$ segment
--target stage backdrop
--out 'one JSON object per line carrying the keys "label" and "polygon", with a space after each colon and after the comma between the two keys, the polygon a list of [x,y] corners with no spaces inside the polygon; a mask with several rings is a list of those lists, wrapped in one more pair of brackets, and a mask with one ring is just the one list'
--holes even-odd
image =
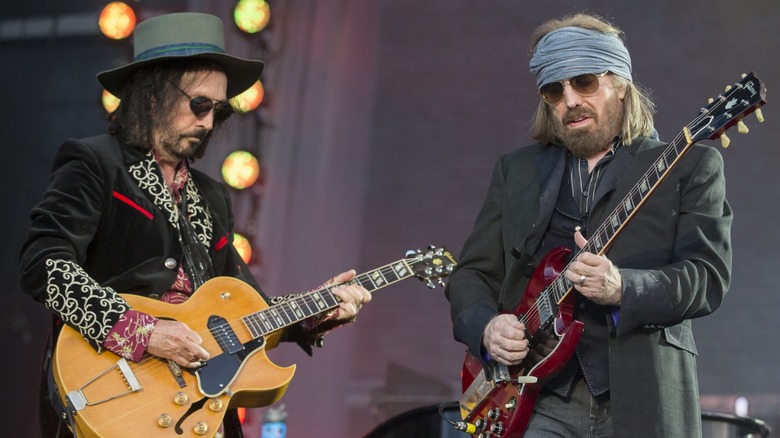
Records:
{"label": "stage backdrop", "polygon": [[[775,290],[780,232],[770,221],[780,213],[774,171],[779,159],[772,142],[779,133],[773,95],[780,73],[777,25],[780,21],[780,4],[771,0],[658,2],[549,1],[545,2],[442,0],[315,1],[287,0],[272,3],[272,24],[263,37],[240,35],[230,27],[231,5],[226,2],[144,2],[144,15],[186,10],[210,12],[226,19],[229,51],[248,57],[265,56],[267,100],[261,112],[238,117],[197,166],[218,177],[219,163],[230,150],[250,147],[259,151],[266,171],[263,185],[248,192],[233,192],[238,228],[250,231],[262,259],[251,267],[269,295],[306,291],[344,269],[368,270],[403,257],[404,251],[434,244],[459,252],[481,204],[497,156],[530,143],[529,124],[538,98],[528,68],[530,32],[543,21],[577,11],[591,11],[612,20],[626,32],[636,81],[650,89],[658,108],[657,127],[662,139],[671,139],[698,114],[699,109],[745,72],[755,71],[769,89],[764,125],[748,118],[749,135],[730,134],[732,145],[723,152],[730,200],[735,212],[732,290],[718,313],[694,322],[703,408],[732,413],[737,397],[747,397],[750,415],[765,419],[780,430],[780,377],[776,368],[780,356],[774,336],[780,325],[773,313],[780,302]],[[12,436],[35,436],[37,367],[49,319],[41,307],[19,292],[16,262],[31,208],[41,196],[55,149],[65,137],[90,135],[104,130],[94,74],[127,57],[130,47],[89,34],[70,36],[55,33],[14,39],[0,32],[2,118],[4,227],[9,241],[3,254],[0,346],[9,359],[0,366],[3,385],[10,401],[0,413]],[[299,364],[296,376],[282,401],[288,414],[288,436],[361,436],[400,411],[457,399],[464,348],[452,339],[448,306],[441,287],[431,291],[414,279],[379,290],[354,325],[332,332],[312,359],[290,344],[268,353],[278,365]],[[3,23],[26,17],[89,13],[97,2],[37,2],[35,11],[4,0],[0,15]],[[247,435],[259,437],[259,422],[266,409],[251,412]]]}

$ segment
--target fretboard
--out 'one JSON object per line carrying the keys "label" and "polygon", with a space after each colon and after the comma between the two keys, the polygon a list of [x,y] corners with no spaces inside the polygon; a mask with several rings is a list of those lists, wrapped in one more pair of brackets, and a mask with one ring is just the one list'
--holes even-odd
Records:
{"label": "fretboard", "polygon": [[[337,285],[333,285],[309,292],[292,296],[289,300],[241,318],[255,339],[291,325],[318,314],[326,312],[338,306],[341,301],[332,291]],[[356,276],[350,283],[362,286],[370,292],[374,291],[414,275],[414,274],[406,259],[398,261]]]}

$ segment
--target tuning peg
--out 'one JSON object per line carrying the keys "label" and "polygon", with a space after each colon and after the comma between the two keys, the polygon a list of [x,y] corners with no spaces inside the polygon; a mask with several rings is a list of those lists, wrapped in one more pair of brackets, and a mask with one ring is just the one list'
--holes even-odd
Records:
{"label": "tuning peg", "polygon": [[724,132],[720,137],[721,143],[723,148],[727,148],[728,147],[730,143],[730,139],[728,137]]}
{"label": "tuning peg", "polygon": [[709,103],[707,104],[712,104],[714,102],[714,98],[709,98],[707,102]]}
{"label": "tuning peg", "polygon": [[727,92],[731,90],[733,88],[731,87],[733,86],[729,85],[725,87],[725,92]]}
{"label": "tuning peg", "polygon": [[744,123],[741,119],[737,124],[738,132],[742,134],[745,134],[749,132],[749,128]]}
{"label": "tuning peg", "polygon": [[760,108],[759,108],[755,110],[755,115],[760,124],[764,122],[764,118],[762,112]]}
{"label": "tuning peg", "polygon": [[442,278],[439,278],[438,281],[439,285],[443,287],[447,286],[446,285]]}
{"label": "tuning peg", "polygon": [[435,289],[436,285],[434,284],[432,280],[428,279],[426,283],[427,287],[431,289]]}

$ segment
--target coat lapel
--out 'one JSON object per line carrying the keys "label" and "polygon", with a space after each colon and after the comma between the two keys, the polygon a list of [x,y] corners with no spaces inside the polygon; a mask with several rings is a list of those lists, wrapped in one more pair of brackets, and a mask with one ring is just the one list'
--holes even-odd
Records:
{"label": "coat lapel", "polygon": [[631,163],[634,156],[648,145],[645,138],[639,138],[629,145],[618,147],[601,180],[597,188],[594,198],[594,207],[591,215],[591,219],[599,217],[601,210],[601,204],[603,199],[617,188],[618,181],[621,175],[624,175],[626,169]]}
{"label": "coat lapel", "polygon": [[562,182],[566,164],[566,148],[559,146],[548,146],[537,155],[535,162],[535,170],[539,186],[538,198],[540,203],[539,214],[534,223],[537,224],[525,238],[522,245],[523,251],[527,254],[534,254],[540,243],[551,217]]}
{"label": "coat lapel", "polygon": [[[170,192],[165,184],[160,170],[152,151],[140,151],[133,148],[123,147],[123,154],[129,173],[141,190],[163,214],[169,224],[175,229],[179,230],[179,211],[175,206]],[[213,233],[213,223],[210,211],[200,192],[191,172],[185,187],[185,191],[187,198],[187,216],[198,238],[205,246],[209,247]]]}

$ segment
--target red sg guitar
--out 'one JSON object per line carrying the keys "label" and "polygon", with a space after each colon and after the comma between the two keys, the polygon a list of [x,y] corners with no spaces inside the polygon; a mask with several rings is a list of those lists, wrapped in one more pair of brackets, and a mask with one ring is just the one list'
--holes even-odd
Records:
{"label": "red sg guitar", "polygon": [[[459,401],[463,421],[457,427],[477,438],[498,437],[522,437],[532,416],[534,403],[543,385],[564,367],[571,357],[583,331],[583,324],[573,318],[574,302],[573,284],[560,274],[568,268],[566,261],[571,251],[566,248],[557,248],[546,255],[535,270],[519,305],[512,311],[527,328],[527,334],[532,344],[544,338],[552,340],[555,344],[550,353],[535,363],[529,358],[517,366],[506,366],[493,363],[484,367],[479,359],[467,352],[462,371],[462,396]],[[729,139],[722,134],[733,125],[738,124],[740,133],[748,130],[741,121],[744,116],[755,111],[759,122],[764,121],[759,109],[765,102],[765,86],[752,73],[744,76],[740,82],[726,88],[726,92],[703,108],[699,116],[680,132],[616,208],[592,235],[581,251],[602,255],[627,223],[692,145],[699,140],[721,138],[725,148]]]}

